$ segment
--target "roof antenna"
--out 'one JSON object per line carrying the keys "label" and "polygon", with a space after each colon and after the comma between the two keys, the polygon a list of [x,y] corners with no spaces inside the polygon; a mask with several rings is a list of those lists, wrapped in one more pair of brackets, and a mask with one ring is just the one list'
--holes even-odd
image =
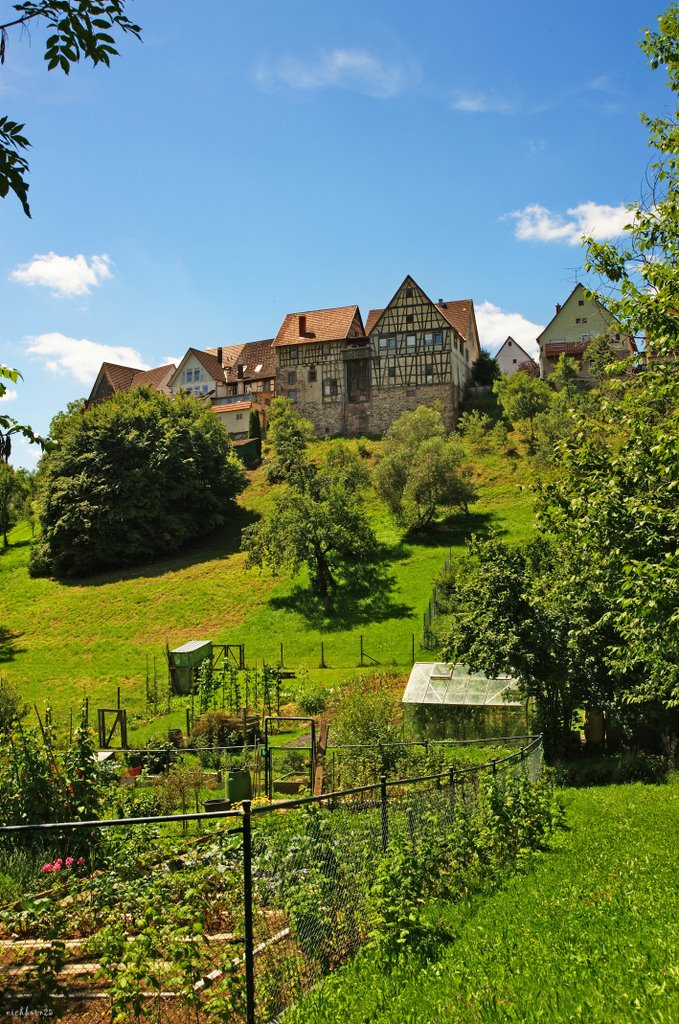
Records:
{"label": "roof antenna", "polygon": [[579,278],[582,268],[580,267],[570,267],[568,268],[564,268],[565,270],[570,271],[573,275],[573,284],[574,286],[580,283]]}

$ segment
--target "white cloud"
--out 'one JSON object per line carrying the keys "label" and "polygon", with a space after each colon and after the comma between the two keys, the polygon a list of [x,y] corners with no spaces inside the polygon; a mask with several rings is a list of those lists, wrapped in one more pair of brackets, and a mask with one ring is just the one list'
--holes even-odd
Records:
{"label": "white cloud", "polygon": [[68,297],[89,294],[92,287],[98,286],[102,280],[111,277],[111,260],[107,254],[94,255],[89,262],[82,254],[74,257],[64,256],[51,252],[45,255],[36,255],[30,262],[20,265],[10,273],[10,280],[30,286],[40,285],[49,289],[57,297]]}
{"label": "white cloud", "polygon": [[37,464],[42,454],[42,448],[36,443],[31,443],[26,439],[19,435],[15,435],[12,445],[13,450],[12,455],[12,464],[15,466],[20,466],[27,469],[33,469]]}
{"label": "white cloud", "polygon": [[163,356],[160,365],[168,365],[173,364],[178,366],[181,361],[180,357],[170,356]]}
{"label": "white cloud", "polygon": [[68,375],[85,384],[92,384],[103,361],[142,369],[150,369],[138,352],[130,347],[105,345],[85,339],[77,339],[66,336],[58,332],[49,332],[30,338],[26,350],[29,355],[42,361],[44,366],[55,375]]}
{"label": "white cloud", "polygon": [[17,400],[18,396],[17,390],[15,389],[8,388],[4,394],[0,396],[0,402],[11,402]]}
{"label": "white cloud", "polygon": [[504,216],[516,220],[515,236],[521,240],[533,240],[547,242],[562,242],[569,245],[579,245],[583,235],[590,235],[599,241],[621,235],[626,224],[630,222],[632,215],[624,204],[613,206],[591,202],[585,202],[567,210],[567,216],[555,213],[538,204],[531,204],[520,210],[514,211]]}
{"label": "white cloud", "polygon": [[404,91],[416,77],[414,69],[409,69],[397,61],[388,62],[364,50],[337,49],[323,54],[314,62],[290,57],[283,58],[273,65],[262,64],[255,72],[256,81],[265,88],[281,83],[293,88],[307,90],[334,87],[365,94],[377,99],[389,99]]}
{"label": "white cloud", "polygon": [[538,354],[537,338],[545,326],[530,321],[520,313],[507,312],[486,299],[475,310],[480,339],[482,347],[495,354],[509,335],[532,357],[537,358]]}
{"label": "white cloud", "polygon": [[507,114],[515,112],[516,104],[501,93],[463,90],[456,90],[450,102],[451,109],[469,113],[494,113]]}

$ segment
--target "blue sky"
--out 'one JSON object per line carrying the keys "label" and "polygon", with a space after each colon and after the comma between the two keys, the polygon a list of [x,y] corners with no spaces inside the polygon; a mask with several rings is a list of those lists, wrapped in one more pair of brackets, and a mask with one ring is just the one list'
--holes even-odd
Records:
{"label": "blue sky", "polygon": [[[651,71],[637,43],[644,28],[654,24],[663,6],[648,0],[573,0],[569,3],[436,0],[193,0],[130,0],[128,12],[143,28],[143,43],[125,39],[109,70],[78,67],[68,77],[45,70],[42,33],[11,33],[0,77],[0,110],[25,125],[31,148],[31,221],[12,197],[0,201],[0,361],[19,368],[24,378],[1,403],[4,411],[46,433],[51,417],[71,400],[87,394],[103,359],[144,367],[180,357],[189,346],[211,347],[272,337],[286,312],[358,303],[365,319],[369,308],[385,306],[407,273],[435,300],[473,297],[483,345],[494,352],[509,333],[528,349],[582,274],[581,233],[613,236],[624,221],[624,204],[638,199],[650,153],[639,112],[661,113],[671,105],[663,74]],[[38,452],[16,445],[14,464],[34,466]],[[11,5],[0,0],[2,21]]]}

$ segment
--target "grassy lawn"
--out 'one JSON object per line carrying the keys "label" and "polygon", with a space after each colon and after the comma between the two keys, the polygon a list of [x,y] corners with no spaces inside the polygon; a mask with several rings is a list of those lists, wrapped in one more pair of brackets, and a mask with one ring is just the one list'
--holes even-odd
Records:
{"label": "grassy lawn", "polygon": [[679,1018],[679,889],[676,878],[676,852],[679,847],[679,780],[675,777],[668,786],[631,785],[566,792],[568,830],[555,840],[552,851],[539,855],[531,871],[510,878],[502,889],[472,903],[436,907],[437,915],[451,935],[436,961],[425,965],[407,953],[398,964],[384,964],[365,954],[329,980],[289,1016],[291,1024],[332,1022],[386,1024],[497,1024],[501,1022],[585,1022],[589,1024],[674,1024]]}
{"label": "grassy lawn", "polygon": [[[470,514],[436,526],[425,536],[405,542],[372,491],[367,495],[368,509],[382,548],[380,574],[366,595],[339,600],[334,618],[325,620],[309,597],[305,579],[273,578],[268,572],[246,571],[239,547],[241,528],[265,509],[271,496],[260,470],[250,474],[250,483],[241,499],[241,511],[228,528],[199,546],[152,564],[65,583],[49,579],[31,579],[27,572],[30,536],[27,526],[20,526],[11,534],[12,547],[0,556],[0,672],[19,684],[28,702],[53,705],[57,730],[65,731],[69,710],[88,694],[92,707],[115,705],[117,686],[121,687],[122,704],[131,714],[144,712],[146,665],[165,679],[164,644],[174,647],[190,639],[210,638],[217,643],[245,643],[247,663],[278,662],[282,643],[286,667],[308,669],[310,676],[334,685],[359,666],[361,634],[366,654],[384,666],[410,667],[414,633],[416,658],[421,656],[422,615],[435,579],[450,549],[461,550],[469,533],[491,527],[519,540],[532,530],[531,471],[525,459],[487,455],[475,457],[480,498]],[[182,709],[157,726],[158,731],[182,722]],[[327,670],[320,669],[322,640]],[[380,442],[369,442],[373,455]]]}

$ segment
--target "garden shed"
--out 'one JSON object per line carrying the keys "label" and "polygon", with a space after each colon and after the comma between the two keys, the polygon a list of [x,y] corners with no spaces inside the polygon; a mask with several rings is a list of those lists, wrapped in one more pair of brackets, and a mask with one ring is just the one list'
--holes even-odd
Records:
{"label": "garden shed", "polygon": [[467,665],[442,663],[414,663],[402,700],[406,723],[419,739],[481,739],[496,736],[526,735],[529,731],[527,701],[519,696],[517,679],[507,675],[492,678],[480,671],[471,671]]}
{"label": "garden shed", "polygon": [[172,693],[183,695],[190,694],[194,688],[195,674],[203,660],[207,658],[212,659],[212,642],[204,640],[188,641],[183,645],[168,652],[168,666]]}

